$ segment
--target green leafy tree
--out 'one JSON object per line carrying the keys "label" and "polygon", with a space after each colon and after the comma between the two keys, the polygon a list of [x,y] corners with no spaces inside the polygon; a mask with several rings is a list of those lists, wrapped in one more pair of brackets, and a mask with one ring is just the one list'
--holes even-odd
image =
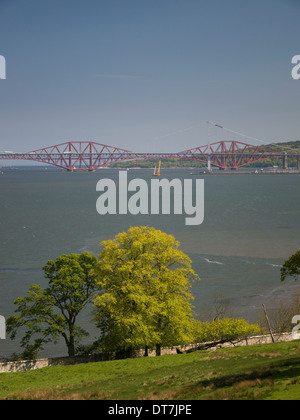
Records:
{"label": "green leafy tree", "polygon": [[297,251],[294,255],[289,258],[283,265],[281,269],[281,281],[283,281],[289,276],[294,277],[296,280],[300,274],[300,251]]}
{"label": "green leafy tree", "polygon": [[[68,354],[70,357],[75,355],[75,343],[88,333],[76,324],[78,316],[95,294],[96,288],[95,276],[92,270],[96,265],[98,261],[96,257],[87,252],[79,254],[63,255],[57,258],[56,261],[49,261],[43,268],[46,277],[49,281],[48,287],[44,289],[39,285],[33,285],[30,287],[26,297],[18,297],[14,303],[17,305],[15,312],[20,315],[13,315],[7,319],[7,330],[10,334],[12,339],[14,339],[18,330],[22,327],[22,332],[25,327],[25,333],[21,341],[21,346],[25,349],[22,357],[27,358],[36,357],[38,353],[43,347],[44,344],[50,342],[57,342],[58,338],[62,336],[67,346]],[[30,340],[37,335],[33,343]]]}
{"label": "green leafy tree", "polygon": [[93,300],[97,310],[98,325],[101,329],[101,337],[102,349],[109,351],[117,350],[122,351],[129,350],[129,354],[133,349],[145,347],[147,353],[147,348],[155,348],[158,356],[162,346],[178,345],[189,342],[192,338],[193,329],[191,300],[192,296],[190,291],[192,281],[198,277],[191,267],[191,261],[188,256],[179,250],[179,242],[172,236],[150,227],[132,227],[126,232],[118,234],[115,239],[103,242],[99,262],[96,269],[98,288],[104,291]]}
{"label": "green leafy tree", "polygon": [[229,342],[233,342],[239,339],[248,337],[249,336],[263,332],[260,326],[256,324],[251,324],[247,321],[243,319],[231,318],[224,318],[222,319],[216,319],[212,322],[203,322],[195,321],[194,326],[195,327],[194,334],[194,338],[195,342],[200,343],[206,343],[210,342],[214,345]]}

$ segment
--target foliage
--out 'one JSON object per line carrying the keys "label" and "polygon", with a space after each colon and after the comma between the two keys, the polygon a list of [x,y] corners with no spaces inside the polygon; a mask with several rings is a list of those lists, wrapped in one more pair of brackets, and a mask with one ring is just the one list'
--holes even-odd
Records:
{"label": "foliage", "polygon": [[[169,168],[193,168],[191,167],[200,168],[206,168],[208,164],[194,160],[186,160],[175,158],[171,158],[169,159],[161,159],[162,166],[164,169]],[[140,168],[147,169],[151,168],[152,169],[156,166],[158,166],[158,159],[144,159],[142,160],[135,160],[122,162],[118,162],[110,164],[110,168],[136,168],[136,167]]]}
{"label": "foliage", "polygon": [[156,348],[159,355],[161,346],[179,345],[190,341],[192,337],[192,309],[191,304],[192,296],[190,290],[192,281],[198,278],[191,266],[191,261],[188,256],[178,249],[179,244],[174,237],[149,227],[132,227],[127,232],[121,233],[113,240],[102,242],[103,249],[100,254],[100,259],[96,269],[98,288],[104,291],[94,299],[97,310],[97,320],[102,333],[102,348],[108,351],[119,349],[132,349],[144,347]]}
{"label": "foliage", "polygon": [[261,332],[261,328],[255,324],[249,324],[246,320],[242,319],[228,318],[221,319],[216,319],[212,322],[203,322],[195,321],[194,324],[195,331],[194,334],[194,341],[198,343],[215,342],[213,343],[224,342],[230,342],[256,334]]}
{"label": "foliage", "polygon": [[[7,323],[7,331],[11,334],[11,338],[14,339],[18,330],[22,327],[25,327],[25,334],[21,341],[21,346],[26,349],[23,354],[24,358],[32,358],[37,356],[38,352],[42,349],[44,344],[52,341],[56,342],[61,335],[64,339],[68,349],[69,356],[73,356],[75,352],[75,342],[88,333],[76,324],[77,318],[79,314],[91,300],[94,295],[96,288],[95,277],[91,270],[96,265],[97,261],[96,257],[86,252],[81,254],[62,255],[54,261],[49,261],[44,267],[45,278],[49,279],[48,287],[44,289],[39,285],[32,285],[29,289],[27,296],[24,298],[20,297],[14,302],[17,307],[16,312],[20,315],[14,315],[8,318]],[[38,335],[33,344],[29,343],[34,335]]]}
{"label": "foliage", "polygon": [[300,274],[300,251],[297,251],[294,255],[289,258],[283,265],[281,269],[281,281],[283,281],[289,276],[294,277],[296,281],[297,278]]}

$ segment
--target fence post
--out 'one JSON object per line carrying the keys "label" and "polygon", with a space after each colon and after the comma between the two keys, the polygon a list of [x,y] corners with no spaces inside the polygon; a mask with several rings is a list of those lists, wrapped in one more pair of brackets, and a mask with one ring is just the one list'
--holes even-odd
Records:
{"label": "fence post", "polygon": [[265,315],[269,330],[272,340],[273,343],[275,343],[275,340],[273,335],[271,326],[267,313],[265,305],[264,304],[262,305],[264,310]]}

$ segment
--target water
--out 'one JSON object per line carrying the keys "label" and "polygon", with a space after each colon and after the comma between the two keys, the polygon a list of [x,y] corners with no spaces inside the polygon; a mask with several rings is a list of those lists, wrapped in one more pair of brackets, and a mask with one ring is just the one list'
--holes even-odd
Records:
{"label": "water", "polygon": [[[4,168],[0,180],[1,197],[0,208],[0,251],[0,314],[8,318],[14,311],[13,301],[19,296],[24,296],[32,283],[40,284],[45,287],[47,282],[43,277],[42,267],[49,260],[68,253],[88,251],[98,255],[101,241],[112,238],[118,233],[136,225],[148,225],[174,235],[181,243],[181,249],[191,257],[195,271],[199,274],[201,281],[194,284],[193,289],[195,311],[202,319],[213,311],[212,307],[216,297],[226,299],[234,315],[244,317],[250,321],[256,321],[263,302],[270,309],[281,299],[288,301],[293,293],[299,290],[300,284],[290,280],[285,283],[280,283],[280,267],[285,260],[300,248],[300,197],[299,193],[300,175],[222,175],[205,177],[205,222],[199,226],[184,226],[185,215],[101,216],[96,212],[96,201],[99,195],[95,187],[100,177],[118,179],[118,170],[103,170],[92,173],[74,173],[62,172],[54,168],[21,168],[15,171]],[[18,343],[8,339],[0,341],[0,356],[7,356],[19,350]],[[163,178],[195,178],[188,169],[172,170],[163,171]],[[66,355],[65,345],[61,343],[56,346],[48,346],[43,356]],[[127,179],[138,178],[151,179],[152,170],[129,170]],[[81,321],[83,326],[91,325],[89,315],[85,315]],[[98,331],[91,329],[91,341],[95,338]]]}

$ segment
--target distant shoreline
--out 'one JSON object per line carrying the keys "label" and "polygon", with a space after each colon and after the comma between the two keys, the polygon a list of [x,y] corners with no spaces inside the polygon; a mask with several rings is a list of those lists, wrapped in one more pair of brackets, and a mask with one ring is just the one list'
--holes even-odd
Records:
{"label": "distant shoreline", "polygon": [[[209,171],[205,168],[189,167],[170,167],[162,168],[162,177],[164,172],[172,170],[185,171],[190,171],[190,175],[196,176],[209,175],[300,175],[300,169],[291,169],[269,168],[253,167],[249,170],[237,169],[215,170]],[[63,169],[49,165],[32,165],[10,166],[0,166],[0,170],[2,174],[8,173],[12,171],[33,170],[49,170],[52,172],[69,172]],[[153,171],[154,168],[149,166],[150,167],[114,167],[104,166],[91,172],[99,172],[105,170],[115,170],[123,171],[142,170],[146,170]],[[89,172],[91,171],[85,170],[79,172]]]}
{"label": "distant shoreline", "polygon": [[200,175],[233,175],[260,175],[299,175],[300,171],[299,170],[295,171],[283,171],[285,170],[279,171],[271,171],[266,170],[262,171],[242,171],[244,172],[238,171],[222,171],[208,172],[204,172]]}

